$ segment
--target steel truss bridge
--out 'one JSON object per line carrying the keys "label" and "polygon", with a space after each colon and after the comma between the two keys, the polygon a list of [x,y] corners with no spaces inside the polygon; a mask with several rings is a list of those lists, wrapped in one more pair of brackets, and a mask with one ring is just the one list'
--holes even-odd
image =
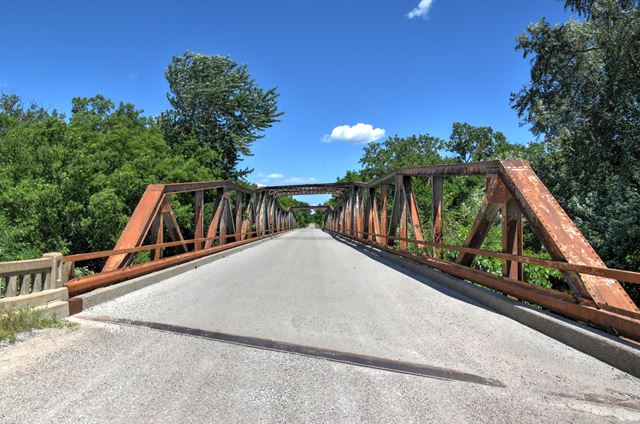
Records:
{"label": "steel truss bridge", "polygon": [[[314,184],[249,188],[232,181],[216,181],[149,185],[113,250],[69,255],[63,258],[69,279],[65,283],[71,297],[70,309],[81,310],[81,301],[74,301],[76,295],[262,239],[296,228],[295,210],[307,208],[325,209],[324,230],[412,260],[503,293],[514,299],[535,304],[566,317],[586,322],[633,341],[640,342],[640,311],[620,283],[640,284],[640,273],[608,268],[528,164],[520,159],[399,169],[372,182]],[[444,244],[444,236],[447,232],[443,202],[447,178],[482,177],[485,181],[485,197],[464,243],[460,245]],[[562,292],[530,284],[525,280],[523,270],[527,264],[559,270],[564,276],[571,292]],[[319,206],[283,208],[278,201],[279,196],[329,194],[340,200],[337,207]],[[523,227],[525,220],[552,259],[523,256]],[[78,262],[106,260],[101,273],[74,279],[73,268]],[[174,209],[176,203],[193,202],[193,227],[183,230],[179,224]],[[497,221],[502,227],[502,247],[500,251],[480,249],[490,229]],[[480,270],[472,265],[477,255],[502,260],[502,273],[498,275]],[[417,180],[431,188],[431,205],[418,205],[414,192]]]}

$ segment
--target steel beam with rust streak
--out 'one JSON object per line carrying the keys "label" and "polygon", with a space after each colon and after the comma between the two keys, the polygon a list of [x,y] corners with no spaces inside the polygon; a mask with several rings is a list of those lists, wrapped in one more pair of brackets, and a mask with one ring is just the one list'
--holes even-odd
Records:
{"label": "steel beam with rust streak", "polygon": [[[216,188],[216,195],[214,203],[214,214],[213,216],[207,232],[207,238],[215,237],[218,232],[219,226],[224,210],[223,210],[225,205],[224,198],[226,192],[225,188]],[[207,240],[205,244],[204,248],[207,249],[211,247],[214,241],[211,240]]]}
{"label": "steel beam with rust streak", "polygon": [[[422,226],[418,206],[412,187],[412,177],[408,177],[404,176],[402,180],[402,187],[406,204],[407,214],[410,220],[414,239],[421,242],[424,241]],[[415,245],[419,248],[423,246]]]}
{"label": "steel beam with rust streak", "polygon": [[[575,264],[606,267],[606,265],[534,172],[526,161],[518,160],[500,161],[500,173],[502,180],[514,197],[532,228],[552,257],[557,260],[562,260]],[[599,306],[606,305],[631,311],[640,312],[620,283],[612,279],[583,274],[565,273],[568,279],[577,287],[585,291],[590,298]]]}
{"label": "steel beam with rust streak", "polygon": [[[442,243],[444,239],[443,236],[442,220],[443,206],[443,194],[444,178],[441,176],[431,176],[432,201],[431,212],[431,231],[432,241],[435,243]],[[432,250],[432,256],[437,257],[441,256],[439,251],[434,247]]]}
{"label": "steel beam with rust streak", "polygon": [[379,240],[384,244],[388,244],[388,225],[387,221],[388,217],[388,184],[380,184],[381,196],[381,201],[380,224],[380,233],[383,240]]}
{"label": "steel beam with rust streak", "polygon": [[[165,191],[165,185],[159,184],[154,184],[147,187],[114,248],[116,250],[140,246],[143,242],[158,211],[161,206]],[[133,254],[121,254],[109,257],[101,272],[103,272],[115,270],[124,266],[133,259]]]}
{"label": "steel beam with rust streak", "polygon": [[[575,319],[588,321],[606,328],[613,328],[621,335],[640,342],[640,319],[606,310],[578,303],[573,296],[553,290],[500,276],[476,269],[430,257],[420,256],[404,251],[365,240],[361,242],[424,264],[466,280],[481,284],[492,289],[532,302],[557,313]],[[351,238],[347,235],[341,235]]]}
{"label": "steel beam with rust streak", "polygon": [[104,271],[100,273],[80,278],[70,280],[65,283],[71,297],[86,292],[150,273],[206,256],[259,240],[271,236],[259,236],[247,240],[231,242],[226,244],[177,255],[141,264],[109,271]]}
{"label": "steel beam with rust streak", "polygon": [[[204,232],[204,192],[201,190],[195,192],[195,198],[194,213],[195,223],[194,238],[204,238],[203,230]],[[196,242],[193,250],[198,250],[202,249],[203,245],[201,242]]]}
{"label": "steel beam with rust streak", "polygon": [[[464,243],[464,247],[476,248],[480,248],[490,229],[496,220],[503,204],[511,199],[512,196],[502,182],[500,178],[496,177],[486,179],[485,198]],[[457,256],[456,263],[470,267],[475,257],[473,253],[462,252]]]}

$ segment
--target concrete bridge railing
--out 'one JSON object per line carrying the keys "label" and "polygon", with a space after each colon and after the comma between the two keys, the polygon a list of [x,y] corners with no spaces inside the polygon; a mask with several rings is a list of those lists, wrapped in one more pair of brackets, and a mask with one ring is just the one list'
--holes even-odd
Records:
{"label": "concrete bridge railing", "polygon": [[63,255],[59,253],[47,253],[41,258],[28,260],[5,262],[0,262],[0,312],[18,309],[23,307],[42,308],[49,310],[59,316],[68,316],[68,289],[64,286],[68,273],[68,267],[63,266]]}

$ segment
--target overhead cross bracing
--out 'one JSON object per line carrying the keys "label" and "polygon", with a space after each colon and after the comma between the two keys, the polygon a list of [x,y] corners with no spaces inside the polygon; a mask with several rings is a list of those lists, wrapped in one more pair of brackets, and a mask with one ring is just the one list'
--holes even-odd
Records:
{"label": "overhead cross bracing", "polygon": [[276,197],[282,196],[327,194],[340,196],[348,192],[351,186],[350,184],[334,183],[327,183],[323,184],[315,184],[293,185],[271,186],[262,187],[261,189],[267,191],[269,195]]}

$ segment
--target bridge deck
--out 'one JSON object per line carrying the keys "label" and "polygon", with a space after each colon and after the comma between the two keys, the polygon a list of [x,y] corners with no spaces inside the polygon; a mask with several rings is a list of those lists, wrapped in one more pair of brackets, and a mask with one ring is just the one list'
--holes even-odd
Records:
{"label": "bridge deck", "polygon": [[[452,293],[427,280],[370,257],[318,230],[308,229],[296,231],[86,311],[78,316],[79,328],[63,335],[38,337],[0,351],[0,405],[0,421],[58,422],[99,421],[223,422],[244,421],[390,421],[511,422],[524,420],[561,422],[598,421],[608,418],[640,419],[640,381],[597,360]],[[105,315],[107,323],[89,319]],[[236,344],[222,343],[219,339],[233,340]],[[124,326],[122,319],[137,321]],[[291,354],[302,351],[308,356]]]}

